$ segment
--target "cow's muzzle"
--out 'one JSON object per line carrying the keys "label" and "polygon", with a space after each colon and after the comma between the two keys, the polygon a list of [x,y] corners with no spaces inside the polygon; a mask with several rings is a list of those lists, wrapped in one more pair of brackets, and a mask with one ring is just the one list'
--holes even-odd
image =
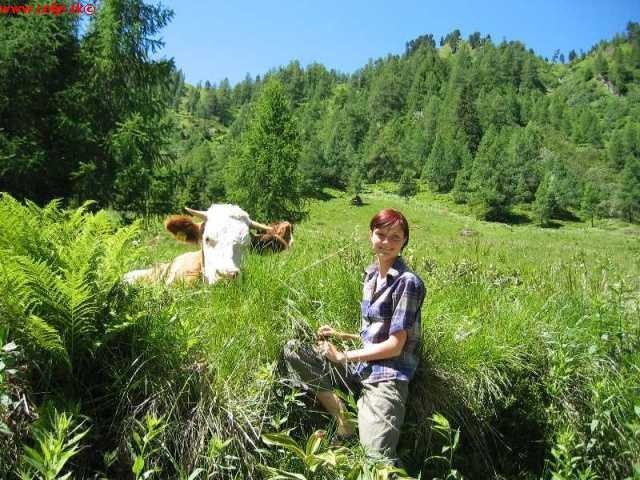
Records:
{"label": "cow's muzzle", "polygon": [[239,270],[224,270],[226,271],[217,270],[216,272],[219,277],[223,279],[234,280],[239,276]]}

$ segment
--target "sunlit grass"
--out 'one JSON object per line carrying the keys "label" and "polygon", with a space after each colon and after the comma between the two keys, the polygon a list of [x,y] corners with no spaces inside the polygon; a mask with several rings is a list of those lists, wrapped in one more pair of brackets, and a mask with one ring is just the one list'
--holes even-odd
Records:
{"label": "sunlit grass", "polygon": [[[244,428],[267,429],[268,423],[250,426],[278,406],[252,403],[266,366],[278,363],[285,340],[295,336],[305,339],[321,324],[328,323],[356,333],[359,327],[359,306],[363,270],[373,259],[368,246],[368,221],[377,210],[389,206],[402,210],[411,221],[411,242],[404,255],[424,280],[429,292],[423,309],[424,371],[413,384],[408,425],[423,425],[408,436],[425,438],[427,408],[436,409],[463,426],[463,451],[476,451],[495,462],[498,454],[488,438],[502,434],[506,443],[511,432],[498,433],[500,412],[510,412],[528,403],[537,416],[553,398],[544,400],[545,383],[541,383],[555,357],[549,352],[562,351],[564,337],[572,337],[582,350],[610,351],[616,332],[639,333],[632,323],[637,313],[640,261],[637,228],[623,224],[592,228],[582,223],[568,222],[555,229],[542,229],[531,224],[513,226],[478,221],[429,192],[407,201],[385,191],[384,187],[364,194],[365,206],[351,207],[347,195],[331,190],[332,199],[310,203],[308,219],[296,226],[294,248],[276,255],[246,254],[240,281],[192,288],[172,287],[166,291],[172,299],[170,310],[203,357],[193,361],[209,364],[212,389],[229,409],[259,409],[246,414]],[[168,259],[190,248],[176,243],[162,230],[159,220],[142,241],[149,262]],[[535,418],[542,426],[551,419]],[[533,398],[515,398],[516,392]],[[527,445],[512,445],[519,450]]]}

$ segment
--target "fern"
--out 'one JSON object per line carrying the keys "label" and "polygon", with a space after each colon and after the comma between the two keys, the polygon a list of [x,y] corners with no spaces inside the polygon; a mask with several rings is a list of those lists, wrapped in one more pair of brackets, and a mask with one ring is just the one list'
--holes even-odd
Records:
{"label": "fern", "polygon": [[35,315],[30,315],[27,319],[25,327],[25,331],[28,335],[30,340],[41,349],[52,354],[53,356],[62,360],[68,365],[70,365],[70,360],[61,338],[57,330],[41,318]]}
{"label": "fern", "polygon": [[25,336],[27,348],[49,354],[73,367],[76,361],[91,354],[101,342],[99,335],[109,329],[104,323],[113,317],[103,313],[108,310],[112,291],[137,254],[132,252],[131,243],[138,231],[137,225],[117,230],[104,211],[94,215],[87,213],[88,203],[72,211],[61,210],[59,201],[54,201],[41,208],[28,200],[24,206],[8,195],[1,195],[0,200],[0,250],[5,260],[0,268],[0,290],[6,293],[0,299],[0,315],[14,328],[14,334]]}

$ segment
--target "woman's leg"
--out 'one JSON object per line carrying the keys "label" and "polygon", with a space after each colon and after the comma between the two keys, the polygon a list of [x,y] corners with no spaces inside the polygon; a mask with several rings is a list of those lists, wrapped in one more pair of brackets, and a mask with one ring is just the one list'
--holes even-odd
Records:
{"label": "woman's leg", "polygon": [[338,435],[345,437],[353,435],[355,432],[355,428],[348,420],[344,403],[333,391],[323,390],[316,390],[316,397],[322,406],[336,419],[337,425],[336,431]]}
{"label": "woman's leg", "polygon": [[341,399],[334,393],[333,388],[339,385],[349,388],[347,372],[333,366],[311,346],[304,345],[297,341],[291,340],[286,345],[284,351],[285,360],[289,369],[301,382],[304,386],[308,386],[314,391],[319,402],[337,421],[337,434],[343,436],[348,436],[354,434],[354,428],[347,419],[345,406]]}
{"label": "woman's leg", "polygon": [[358,402],[358,424],[361,443],[372,457],[383,457],[394,464],[399,463],[396,450],[400,436],[400,431],[404,421],[406,401],[408,394],[408,382],[389,380],[371,384],[363,384],[363,390]]}

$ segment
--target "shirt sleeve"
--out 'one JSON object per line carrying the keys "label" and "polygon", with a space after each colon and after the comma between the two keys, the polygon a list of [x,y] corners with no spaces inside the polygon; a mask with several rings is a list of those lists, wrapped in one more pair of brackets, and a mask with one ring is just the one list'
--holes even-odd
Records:
{"label": "shirt sleeve", "polygon": [[407,275],[407,277],[399,287],[396,295],[397,301],[390,324],[389,335],[403,330],[407,330],[411,329],[419,317],[420,310],[425,296],[425,288],[421,280],[416,275]]}

